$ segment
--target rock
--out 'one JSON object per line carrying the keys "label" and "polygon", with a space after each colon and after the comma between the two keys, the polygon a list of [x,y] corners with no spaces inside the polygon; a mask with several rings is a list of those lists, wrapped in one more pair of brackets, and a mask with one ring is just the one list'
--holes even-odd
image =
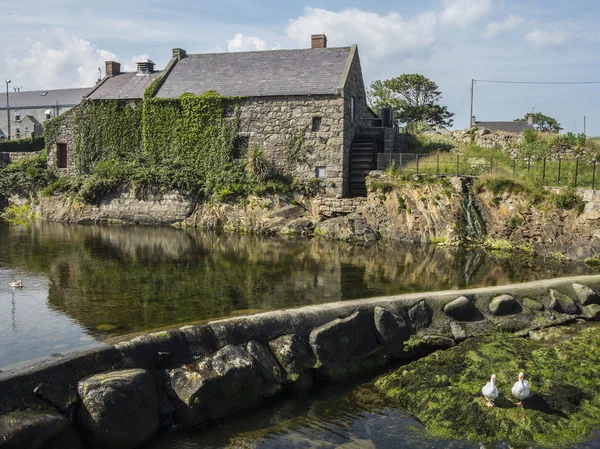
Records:
{"label": "rock", "polygon": [[261,377],[252,357],[241,346],[229,345],[222,348],[215,353],[196,362],[169,371],[170,385],[170,394],[176,402],[175,420],[177,425],[184,426],[192,426],[212,419],[219,418],[260,402],[262,398],[263,384]]}
{"label": "rock", "polygon": [[464,340],[468,337],[466,332],[461,325],[455,322],[451,322],[450,324],[454,340],[459,342]]}
{"label": "rock", "polygon": [[80,447],[80,442],[72,425],[64,416],[52,411],[17,411],[0,416],[0,448],[5,449],[61,449],[66,448],[75,449]]}
{"label": "rock", "polygon": [[296,205],[287,205],[272,212],[267,215],[266,218],[271,219],[277,218],[292,219],[299,218],[304,214],[305,210],[302,206]]}
{"label": "rock", "polygon": [[455,346],[455,341],[450,338],[438,335],[427,335],[420,337],[414,338],[408,341],[406,347],[407,351],[418,357],[424,356],[438,350],[445,349]]}
{"label": "rock", "polygon": [[591,304],[583,307],[584,314],[588,319],[593,320],[595,321],[600,320],[600,305],[596,304]]}
{"label": "rock", "polygon": [[385,349],[386,353],[393,357],[401,357],[404,353],[403,348],[403,344],[410,336],[410,326],[401,316],[394,314],[383,308],[377,306],[374,310],[374,319],[377,338],[379,342]]}
{"label": "rock", "polygon": [[600,294],[596,291],[582,284],[574,283],[572,286],[574,290],[577,297],[583,306],[593,304],[600,304]]}
{"label": "rock", "polygon": [[157,431],[159,422],[159,408],[155,381],[148,371],[139,369],[129,369],[94,375],[79,382],[78,390],[82,405],[77,415],[77,423],[93,447],[112,448],[117,447],[125,449],[139,446],[151,437]]}
{"label": "rock", "polygon": [[425,300],[423,300],[409,310],[408,314],[412,327],[415,331],[426,328],[431,324],[432,318],[432,311],[431,309]]}
{"label": "rock", "polygon": [[315,329],[310,333],[309,342],[313,351],[316,356],[319,373],[323,374],[329,380],[343,380],[358,373],[362,373],[385,363],[381,346],[377,346],[373,316],[367,311],[360,310],[343,319],[337,319]]}
{"label": "rock", "polygon": [[444,307],[444,312],[448,315],[457,320],[462,321],[468,321],[472,319],[476,314],[477,310],[473,303],[465,296],[461,296],[452,301],[448,303]]}
{"label": "rock", "polygon": [[576,303],[570,297],[565,294],[552,289],[550,291],[550,301],[549,308],[558,312],[573,315],[578,313],[579,309]]}
{"label": "rock", "polygon": [[75,388],[66,389],[62,386],[58,386],[55,384],[41,383],[33,390],[34,394],[47,402],[64,414],[68,414],[73,408],[78,401],[77,393]]}
{"label": "rock", "polygon": [[254,360],[255,364],[259,371],[263,380],[269,384],[281,384],[284,380],[284,374],[282,369],[275,359],[273,355],[267,347],[255,341],[251,341],[246,345],[246,349],[249,354]]}
{"label": "rock", "polygon": [[282,229],[282,233],[289,235],[294,235],[298,234],[305,235],[313,232],[315,227],[315,223],[311,220],[307,218],[298,218],[287,223]]}
{"label": "rock", "polygon": [[295,383],[297,388],[302,389],[312,386],[312,376],[309,371],[316,363],[316,359],[309,346],[308,341],[294,334],[289,334],[278,338],[269,342],[269,346],[276,359],[287,373],[286,381]]}
{"label": "rock", "polygon": [[492,299],[489,305],[490,312],[494,315],[506,314],[512,311],[516,305],[515,299],[511,296],[507,294],[504,294],[499,296]]}
{"label": "rock", "polygon": [[314,233],[325,238],[336,240],[365,242],[378,240],[378,235],[368,224],[365,218],[360,213],[351,213],[351,214],[328,219],[319,223],[316,227]]}
{"label": "rock", "polygon": [[523,306],[533,311],[537,311],[540,312],[544,310],[544,305],[539,302],[527,297],[523,299]]}

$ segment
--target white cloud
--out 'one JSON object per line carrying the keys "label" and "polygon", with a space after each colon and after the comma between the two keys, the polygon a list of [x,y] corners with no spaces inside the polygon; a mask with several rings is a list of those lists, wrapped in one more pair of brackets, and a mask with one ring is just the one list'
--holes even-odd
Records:
{"label": "white cloud", "polygon": [[484,38],[492,38],[497,36],[505,32],[516,28],[520,26],[524,23],[524,18],[518,15],[511,15],[504,21],[494,21],[489,23],[481,34]]}
{"label": "white cloud", "polygon": [[332,46],[356,43],[363,49],[363,53],[375,58],[381,58],[396,54],[420,55],[434,45],[436,40],[436,13],[426,13],[407,19],[394,12],[384,15],[352,8],[337,12],[309,7],[305,9],[304,15],[290,21],[286,30],[288,37],[296,42],[302,47],[310,47],[310,34],[325,33],[328,38],[328,45]]}
{"label": "white cloud", "polygon": [[126,63],[122,64],[121,70],[124,72],[133,72],[137,71],[137,63],[140,62],[149,60],[150,58],[148,54],[139,54],[141,55],[136,55],[131,58],[131,64]]}
{"label": "white cloud", "polygon": [[117,60],[116,54],[99,48],[87,41],[67,33],[60,29],[49,34],[46,43],[29,39],[26,42],[26,55],[22,57],[16,56],[8,56],[4,58],[13,79],[19,85],[23,85],[25,90],[67,87],[86,87],[93,86],[98,78],[98,68],[104,68],[105,60]]}
{"label": "white cloud", "polygon": [[492,7],[492,0],[444,0],[444,8],[439,17],[441,25],[450,26],[464,27],[487,15],[490,11]]}
{"label": "white cloud", "polygon": [[267,50],[272,49],[265,40],[252,36],[246,36],[238,32],[232,39],[228,40],[228,51],[231,52],[250,51],[263,50]]}
{"label": "white cloud", "polygon": [[538,47],[555,47],[560,46],[566,42],[569,37],[568,33],[563,30],[551,31],[547,31],[539,29],[534,29],[532,32],[526,33],[524,37],[525,41],[531,45]]}

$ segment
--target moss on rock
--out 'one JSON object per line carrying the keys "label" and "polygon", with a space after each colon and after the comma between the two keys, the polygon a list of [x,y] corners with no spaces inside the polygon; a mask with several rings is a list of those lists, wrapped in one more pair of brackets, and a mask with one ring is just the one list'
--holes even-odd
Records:
{"label": "moss on rock", "polygon": [[[445,351],[441,351],[414,362],[378,380],[376,386],[383,394],[424,423],[429,431],[437,437],[478,442],[506,441],[518,445],[534,445],[547,448],[562,447],[585,440],[600,424],[600,326],[576,327],[548,330],[548,339],[537,335],[536,341],[521,338],[495,337],[472,339]],[[523,409],[515,406],[510,391],[520,371],[525,372],[532,392]],[[492,373],[496,374],[500,394],[493,409],[488,409],[480,391]]]}

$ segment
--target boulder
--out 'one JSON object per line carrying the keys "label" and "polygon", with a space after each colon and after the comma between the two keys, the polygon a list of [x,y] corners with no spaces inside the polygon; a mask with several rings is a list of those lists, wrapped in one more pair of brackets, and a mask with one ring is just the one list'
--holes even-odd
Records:
{"label": "boulder", "polygon": [[181,426],[190,426],[227,415],[260,402],[262,398],[263,384],[261,377],[252,357],[241,346],[229,345],[222,348],[215,353],[198,361],[169,371],[170,387],[169,392],[175,402],[175,424]]}
{"label": "boulder", "polygon": [[265,383],[272,384],[281,384],[284,380],[284,372],[268,348],[260,343],[251,340],[246,346],[246,349],[249,354],[254,360],[255,364],[258,369],[261,376]]}
{"label": "boulder", "polygon": [[525,297],[527,298],[523,298],[523,306],[533,311],[535,311],[540,312],[544,310],[544,305],[541,303],[533,299],[529,298]]}
{"label": "boulder", "polygon": [[287,205],[273,211],[267,214],[266,218],[269,219],[281,218],[286,219],[295,219],[301,217],[305,213],[305,209],[299,205]]}
{"label": "boulder", "polygon": [[579,309],[577,305],[572,298],[565,294],[552,289],[550,291],[550,301],[549,308],[558,312],[573,315],[578,313]]}
{"label": "boulder", "polygon": [[339,381],[382,365],[385,361],[384,352],[377,342],[372,314],[365,310],[360,310],[343,319],[337,319],[315,329],[310,334],[309,343],[317,359],[318,372],[324,375],[327,379]]}
{"label": "boulder", "polygon": [[427,355],[435,351],[449,348],[455,346],[455,341],[450,338],[438,335],[428,335],[409,340],[407,349],[415,356],[420,357]]}
{"label": "boulder", "polygon": [[462,296],[448,303],[444,307],[444,312],[451,317],[459,321],[468,321],[474,318],[477,314],[477,310],[475,306],[469,298]]}
{"label": "boulder", "polygon": [[600,318],[600,305],[596,304],[591,304],[583,307],[584,311],[584,315],[589,319],[595,321],[599,320]]}
{"label": "boulder", "polygon": [[278,363],[285,369],[287,382],[294,383],[295,387],[299,389],[304,389],[312,386],[312,376],[309,370],[315,366],[316,359],[310,348],[307,340],[294,334],[289,334],[278,338],[269,342],[269,346]]}
{"label": "boulder", "polygon": [[455,322],[451,322],[450,325],[454,340],[459,342],[462,341],[466,340],[468,336],[464,328],[459,324]]}
{"label": "boulder", "polygon": [[387,354],[393,357],[401,357],[404,355],[403,344],[410,336],[410,325],[400,316],[380,307],[376,307],[374,311],[374,320],[377,338],[379,342],[384,348]]}
{"label": "boulder", "polygon": [[596,291],[582,284],[574,283],[572,286],[574,290],[577,297],[582,305],[586,306],[592,304],[600,304],[600,294]]}
{"label": "boulder", "polygon": [[17,411],[0,416],[0,448],[5,449],[61,449],[65,448],[76,449],[80,447],[79,439],[71,423],[63,416],[53,411]]}
{"label": "boulder", "polygon": [[78,391],[82,404],[77,415],[77,423],[92,447],[109,448],[119,447],[125,449],[139,446],[151,437],[157,431],[159,423],[159,407],[155,381],[148,371],[140,369],[129,369],[94,375],[78,382]]}
{"label": "boulder", "polygon": [[432,320],[432,311],[431,309],[425,300],[423,300],[409,310],[408,314],[412,329],[416,331],[426,328],[431,324]]}
{"label": "boulder", "polygon": [[504,294],[499,296],[492,299],[489,305],[490,312],[494,315],[498,315],[507,314],[511,312],[515,308],[516,304],[515,300],[512,296],[507,294]]}

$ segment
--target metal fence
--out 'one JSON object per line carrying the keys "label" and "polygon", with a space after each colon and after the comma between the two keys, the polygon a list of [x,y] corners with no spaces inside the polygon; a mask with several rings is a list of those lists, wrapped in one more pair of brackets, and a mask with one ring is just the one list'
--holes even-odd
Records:
{"label": "metal fence", "polygon": [[590,187],[595,190],[596,184],[596,178],[597,162],[580,158],[512,158],[505,156],[478,157],[447,153],[416,154],[402,153],[379,153],[378,158],[378,170],[387,170],[394,162],[398,170],[403,173],[447,175],[445,176],[468,176],[475,177],[490,173],[510,175],[521,178],[534,179],[548,186],[561,186]]}

